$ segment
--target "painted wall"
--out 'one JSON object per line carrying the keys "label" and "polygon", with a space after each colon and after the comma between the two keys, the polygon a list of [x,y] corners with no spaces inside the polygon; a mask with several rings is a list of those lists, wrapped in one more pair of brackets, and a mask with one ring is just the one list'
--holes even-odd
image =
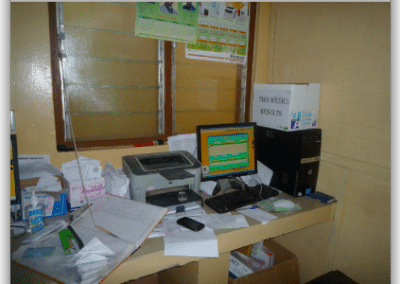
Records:
{"label": "painted wall", "polygon": [[[255,83],[321,83],[319,118],[319,126],[322,130],[322,158],[317,189],[335,196],[339,201],[334,221],[279,237],[277,241],[296,253],[299,258],[302,282],[306,282],[330,270],[340,270],[359,283],[390,283],[390,3],[293,3],[259,3],[255,68]],[[270,30],[266,33],[262,32],[264,27],[270,25]]]}
{"label": "painted wall", "polygon": [[[323,129],[322,159],[318,185],[319,190],[333,195],[339,200],[336,217],[334,221],[282,236],[277,240],[298,255],[301,269],[301,279],[305,282],[331,269],[339,269],[359,283],[389,283],[390,245],[390,43],[390,3],[260,3],[257,18],[257,30],[254,75],[255,83],[288,83],[321,82],[319,125]],[[29,3],[11,2],[11,80],[10,107],[16,113],[16,130],[19,154],[50,154],[53,165],[60,168],[62,163],[75,158],[73,153],[57,153],[56,146],[54,116],[52,96],[47,3]],[[80,155],[101,160],[103,167],[106,162],[110,162],[116,167],[121,167],[121,156],[136,153],[168,150],[168,146],[84,151]]]}

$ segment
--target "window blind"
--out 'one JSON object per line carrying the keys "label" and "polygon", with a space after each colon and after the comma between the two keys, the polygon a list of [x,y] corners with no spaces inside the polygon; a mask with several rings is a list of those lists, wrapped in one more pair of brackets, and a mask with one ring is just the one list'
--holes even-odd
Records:
{"label": "window blind", "polygon": [[116,139],[149,136],[154,136],[162,132],[162,107],[159,103],[163,87],[159,80],[160,61],[159,52],[159,45],[157,40],[134,36],[136,8],[134,4],[124,3],[85,3],[65,2],[58,5],[63,17],[62,54],[65,93],[66,97],[65,104],[66,116],[71,118],[76,140]]}

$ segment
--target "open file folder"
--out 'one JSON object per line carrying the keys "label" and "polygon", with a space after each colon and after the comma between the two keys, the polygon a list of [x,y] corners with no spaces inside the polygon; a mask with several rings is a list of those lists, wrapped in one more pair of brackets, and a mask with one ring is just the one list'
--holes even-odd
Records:
{"label": "open file folder", "polygon": [[[41,243],[35,243],[21,246],[12,256],[12,260],[18,263],[64,283],[98,283],[138,248],[167,213],[168,209],[110,195],[106,195],[102,200],[91,207],[96,224],[102,227],[117,237],[112,236],[94,227],[89,210],[87,210],[71,224],[74,229],[85,245],[83,249],[75,254],[65,255],[57,231],[53,233]],[[32,257],[26,257],[32,255],[32,249],[39,249],[46,248],[46,254],[39,253]],[[90,249],[99,253],[90,254]]]}

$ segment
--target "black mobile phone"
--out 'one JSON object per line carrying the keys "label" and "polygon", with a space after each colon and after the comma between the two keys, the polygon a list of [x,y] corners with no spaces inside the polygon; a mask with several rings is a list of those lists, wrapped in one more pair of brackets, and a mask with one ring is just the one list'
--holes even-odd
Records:
{"label": "black mobile phone", "polygon": [[205,225],[195,220],[188,217],[184,217],[177,220],[177,222],[178,224],[191,230],[196,232],[202,230],[205,226]]}

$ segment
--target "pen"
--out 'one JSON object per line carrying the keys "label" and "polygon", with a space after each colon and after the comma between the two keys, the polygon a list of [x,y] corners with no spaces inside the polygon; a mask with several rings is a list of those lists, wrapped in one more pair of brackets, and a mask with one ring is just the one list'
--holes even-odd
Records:
{"label": "pen", "polygon": [[252,209],[256,209],[260,207],[258,206],[248,205],[246,206],[245,206],[235,209],[236,211],[239,210]]}

